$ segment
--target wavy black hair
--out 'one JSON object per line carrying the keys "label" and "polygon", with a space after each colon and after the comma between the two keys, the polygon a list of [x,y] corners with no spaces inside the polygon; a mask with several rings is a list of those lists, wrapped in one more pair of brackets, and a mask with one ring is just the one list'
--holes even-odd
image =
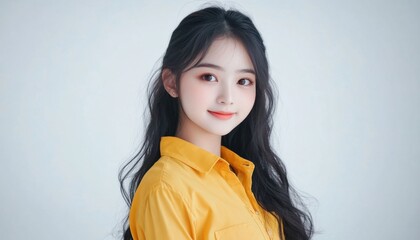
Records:
{"label": "wavy black hair", "polygon": [[[285,234],[287,240],[303,240],[310,239],[313,234],[313,225],[310,213],[300,208],[300,198],[295,191],[289,184],[285,167],[283,163],[273,150],[270,143],[270,138],[272,130],[275,96],[269,72],[269,68],[263,39],[250,18],[237,10],[226,10],[220,7],[212,6],[193,12],[183,19],[173,32],[168,46],[162,61],[162,65],[152,77],[148,90],[148,99],[149,121],[145,135],[144,141],[139,150],[121,169],[119,173],[119,178],[122,195],[130,208],[136,190],[144,175],[160,157],[160,140],[162,136],[174,136],[177,130],[179,114],[179,99],[171,97],[164,88],[162,78],[162,71],[167,68],[174,74],[178,84],[182,73],[191,65],[198,64],[205,55],[213,41],[220,37],[229,37],[240,41],[246,48],[253,64],[256,75],[256,97],[254,105],[250,113],[243,122],[222,138],[222,144],[255,164],[255,168],[252,178],[252,190],[259,204],[266,210],[273,213],[281,224],[282,220]],[[123,240],[132,239],[127,216],[124,221],[123,232]]]}

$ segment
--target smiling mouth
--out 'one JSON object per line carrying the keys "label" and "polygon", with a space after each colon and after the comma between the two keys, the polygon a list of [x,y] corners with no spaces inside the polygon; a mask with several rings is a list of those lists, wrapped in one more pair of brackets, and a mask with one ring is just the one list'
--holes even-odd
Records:
{"label": "smiling mouth", "polygon": [[219,112],[207,111],[214,116],[219,119],[226,120],[231,118],[234,114],[235,113],[227,112]]}

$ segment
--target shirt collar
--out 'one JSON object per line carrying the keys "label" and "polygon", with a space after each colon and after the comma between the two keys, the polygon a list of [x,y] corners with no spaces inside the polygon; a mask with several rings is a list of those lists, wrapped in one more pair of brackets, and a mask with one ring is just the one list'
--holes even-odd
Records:
{"label": "shirt collar", "polygon": [[192,168],[202,173],[208,173],[215,165],[219,160],[225,161],[227,163],[232,165],[236,169],[240,171],[253,171],[254,167],[253,163],[241,157],[223,145],[221,148],[221,157],[214,154],[187,141],[177,137],[169,136],[165,136],[161,138],[160,147],[160,151],[162,156],[169,156],[177,159],[181,161]]}
{"label": "shirt collar", "polygon": [[222,146],[221,149],[221,155],[223,159],[227,160],[230,165],[231,165],[236,169],[240,171],[252,172],[253,171],[255,166],[254,166],[253,162],[250,161],[241,157],[231,150],[224,146]]}

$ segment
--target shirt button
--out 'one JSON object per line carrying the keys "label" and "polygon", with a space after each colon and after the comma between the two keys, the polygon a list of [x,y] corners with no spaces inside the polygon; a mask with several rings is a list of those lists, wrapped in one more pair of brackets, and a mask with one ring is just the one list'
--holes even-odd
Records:
{"label": "shirt button", "polygon": [[269,228],[268,227],[267,232],[270,238],[274,237],[273,236],[271,228]]}
{"label": "shirt button", "polygon": [[259,211],[255,211],[255,214],[258,215],[259,215]]}

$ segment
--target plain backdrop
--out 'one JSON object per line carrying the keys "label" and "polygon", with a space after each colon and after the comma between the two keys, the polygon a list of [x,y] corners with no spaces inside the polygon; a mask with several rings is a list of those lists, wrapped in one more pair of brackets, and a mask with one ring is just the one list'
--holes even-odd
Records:
{"label": "plain backdrop", "polygon": [[[201,7],[204,1],[136,1],[132,0],[60,1],[39,1],[1,0],[0,8],[0,239],[8,240],[41,239],[116,239],[127,208],[121,197],[117,177],[119,168],[137,150],[143,135],[144,124],[142,115],[145,105],[145,90],[149,78],[158,65],[174,29],[185,15]],[[420,239],[420,30],[420,5],[418,1],[361,0],[271,1],[225,1],[221,3],[244,11],[253,19],[265,42],[272,76],[277,85],[279,94],[273,138],[274,147],[286,164],[291,183],[305,195],[317,229],[316,240]]]}

